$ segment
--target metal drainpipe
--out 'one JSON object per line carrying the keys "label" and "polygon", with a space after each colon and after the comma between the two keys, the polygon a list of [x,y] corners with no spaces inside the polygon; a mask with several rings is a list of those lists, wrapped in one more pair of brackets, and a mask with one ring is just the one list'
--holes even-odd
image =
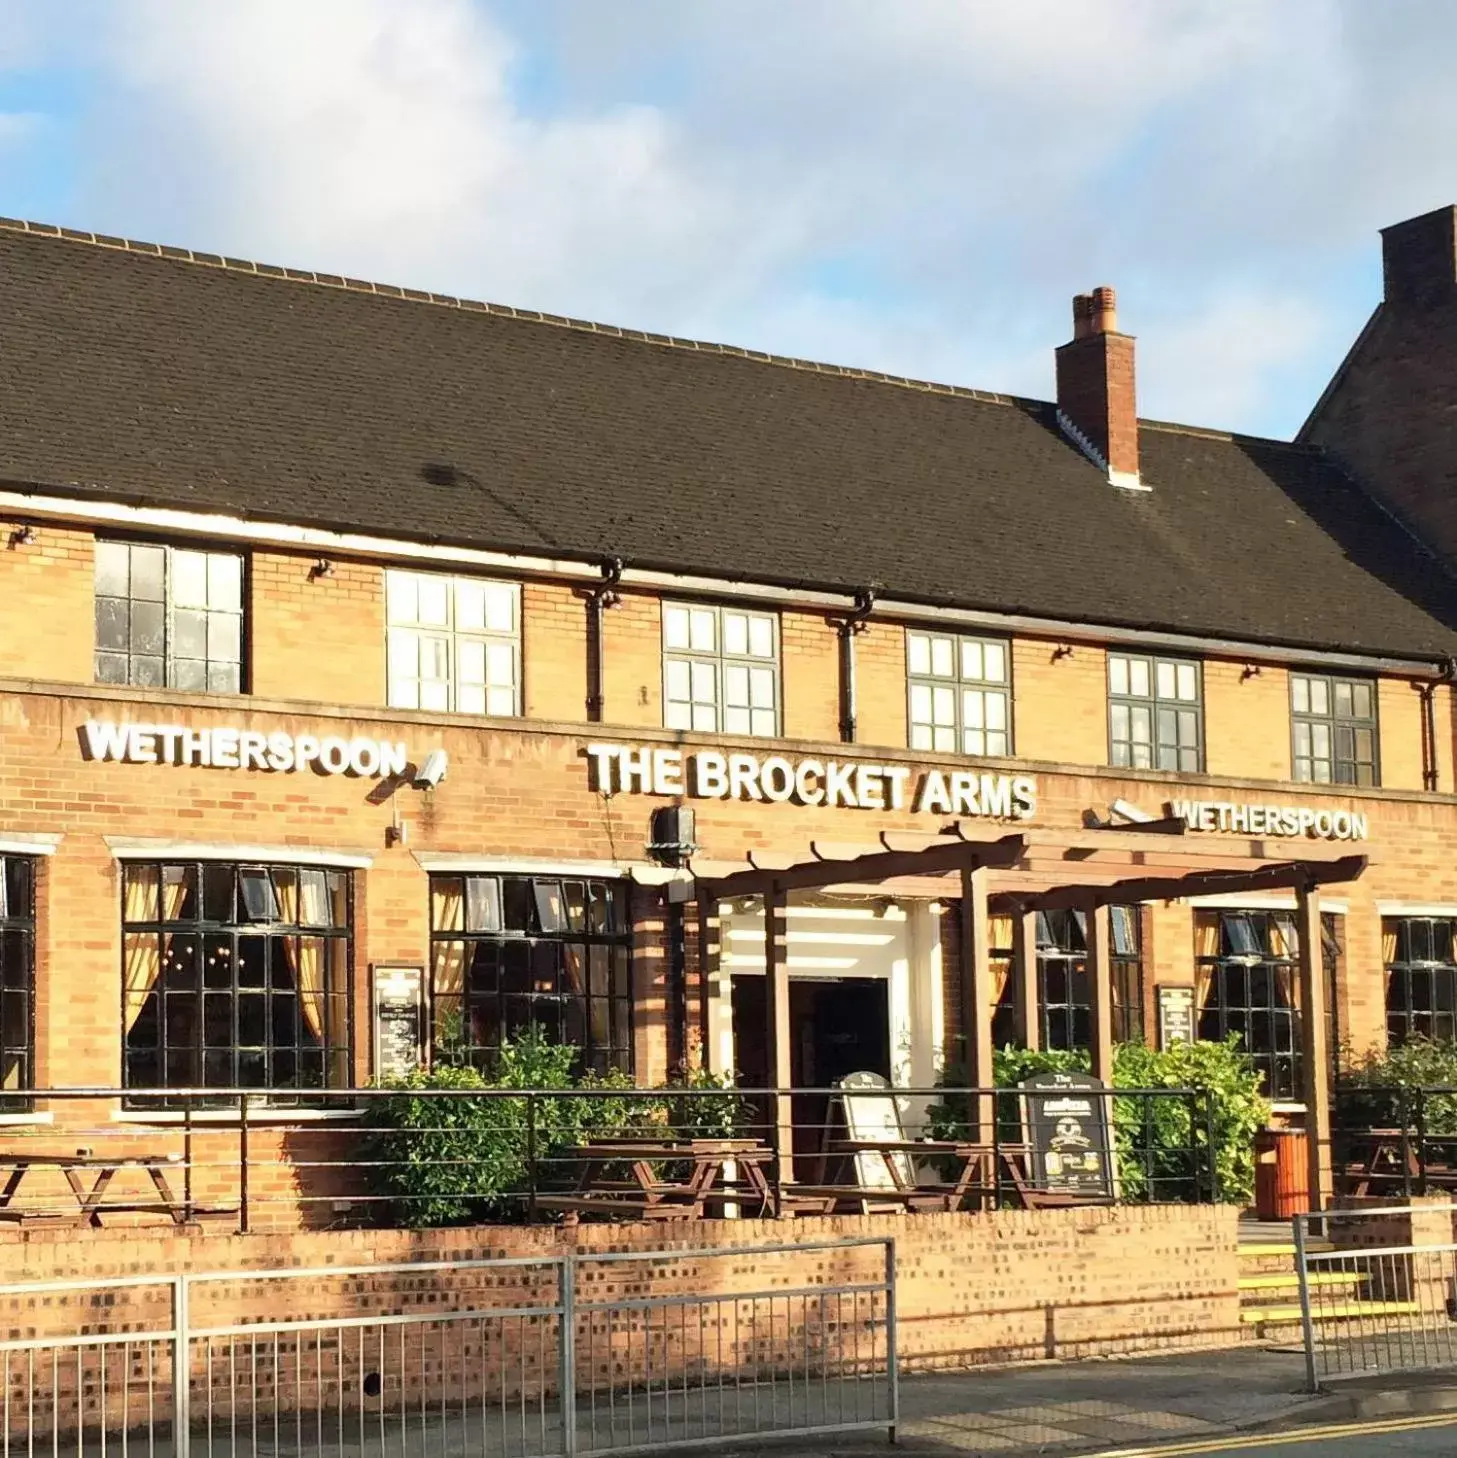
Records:
{"label": "metal drainpipe", "polygon": [[839,726],[841,741],[845,743],[855,743],[857,735],[856,659],[853,640],[865,630],[876,599],[876,590],[870,586],[856,591],[854,610],[844,618],[834,621],[839,637],[840,663],[840,692],[841,708]]}
{"label": "metal drainpipe", "polygon": [[1423,789],[1434,793],[1439,787],[1439,763],[1437,751],[1435,705],[1435,695],[1439,684],[1451,684],[1457,677],[1457,658],[1444,659],[1436,679],[1420,682],[1416,686],[1422,701],[1423,717]]}
{"label": "metal drainpipe", "polygon": [[590,723],[602,723],[605,706],[603,683],[603,630],[605,609],[618,605],[621,599],[619,589],[623,572],[622,559],[614,557],[601,563],[602,584],[586,592],[589,628],[587,718]]}

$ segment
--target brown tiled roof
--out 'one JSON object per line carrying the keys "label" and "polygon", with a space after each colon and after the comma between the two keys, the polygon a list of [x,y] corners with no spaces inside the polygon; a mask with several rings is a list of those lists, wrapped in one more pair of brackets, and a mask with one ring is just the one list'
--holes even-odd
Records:
{"label": "brown tiled roof", "polygon": [[1457,649],[1457,589],[1441,568],[1319,454],[1302,447],[1154,424],[1141,429],[1143,493],[1115,489],[1058,431],[1050,405],[660,337],[178,250],[0,225],[0,479],[165,505],[576,558],[619,555],[630,565],[832,589],[877,584],[894,598],[1089,622],[1420,658]]}

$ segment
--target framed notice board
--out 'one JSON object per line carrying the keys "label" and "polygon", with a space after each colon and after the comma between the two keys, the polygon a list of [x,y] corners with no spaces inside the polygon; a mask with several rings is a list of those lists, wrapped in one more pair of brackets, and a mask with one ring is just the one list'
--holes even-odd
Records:
{"label": "framed notice board", "polygon": [[1116,1195],[1108,1098],[1104,1097],[1105,1084],[1088,1074],[1051,1072],[1030,1077],[1019,1085],[1023,1097],[1025,1137],[1033,1153],[1033,1187],[1092,1201],[1111,1199]]}
{"label": "framed notice board", "polygon": [[1187,986],[1158,986],[1156,990],[1158,1021],[1158,1044],[1160,1051],[1179,1044],[1192,1043],[1195,1039],[1194,1002],[1194,989]]}
{"label": "framed notice board", "polygon": [[423,968],[417,965],[377,964],[371,967],[372,986],[373,1071],[377,1081],[404,1077],[421,1065],[424,1055]]}

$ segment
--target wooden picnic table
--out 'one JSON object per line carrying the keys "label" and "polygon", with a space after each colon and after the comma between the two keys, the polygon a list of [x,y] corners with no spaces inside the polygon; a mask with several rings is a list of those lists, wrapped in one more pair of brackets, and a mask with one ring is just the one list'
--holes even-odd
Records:
{"label": "wooden picnic table", "polygon": [[[176,1225],[186,1225],[192,1212],[174,1193],[167,1178],[167,1168],[181,1164],[181,1156],[139,1156],[36,1154],[13,1154],[0,1152],[0,1171],[10,1170],[0,1191],[0,1220],[16,1221],[65,1219],[64,1212],[21,1207],[15,1200],[30,1171],[48,1168],[61,1170],[79,1207],[76,1224],[101,1228],[103,1213],[144,1212],[168,1214]],[[117,1173],[126,1168],[144,1169],[159,1198],[155,1201],[105,1202],[106,1193]],[[94,1178],[88,1183],[82,1173],[94,1170]]]}
{"label": "wooden picnic table", "polygon": [[[1375,1128],[1348,1133],[1344,1136],[1354,1150],[1364,1146],[1364,1152],[1344,1163],[1341,1170],[1350,1184],[1349,1193],[1358,1198],[1373,1194],[1389,1194],[1421,1181],[1447,1189],[1457,1188],[1457,1173],[1447,1161],[1435,1162],[1428,1159],[1424,1165],[1418,1154],[1418,1141],[1412,1132],[1396,1128]],[[1457,1146],[1457,1138],[1450,1136],[1426,1136],[1426,1145]]]}
{"label": "wooden picnic table", "polygon": [[[1026,1173],[1032,1149],[1028,1145],[936,1139],[862,1139],[840,1138],[831,1142],[828,1153],[855,1157],[857,1164],[862,1156],[878,1157],[887,1175],[885,1184],[861,1182],[852,1186],[819,1185],[790,1187],[795,1197],[811,1203],[817,1198],[831,1199],[837,1189],[845,1201],[873,1204],[899,1203],[907,1209],[960,1210],[974,1193],[984,1207],[996,1195],[998,1166],[1005,1172],[1011,1188],[1025,1208],[1067,1203],[1063,1198],[1035,1190]],[[894,1156],[901,1154],[924,1159],[946,1157],[959,1162],[955,1177],[950,1183],[920,1184],[913,1165]]]}
{"label": "wooden picnic table", "polygon": [[[767,1214],[773,1202],[764,1167],[774,1158],[771,1149],[755,1139],[714,1138],[682,1140],[619,1136],[561,1150],[555,1158],[582,1166],[575,1194],[545,1194],[538,1197],[537,1206],[571,1212],[614,1213],[640,1219],[701,1219],[709,1205],[745,1205],[754,1216]],[[660,1165],[688,1165],[686,1178],[664,1178]],[[623,1166],[630,1176],[627,1180],[607,1178],[609,1166]]]}

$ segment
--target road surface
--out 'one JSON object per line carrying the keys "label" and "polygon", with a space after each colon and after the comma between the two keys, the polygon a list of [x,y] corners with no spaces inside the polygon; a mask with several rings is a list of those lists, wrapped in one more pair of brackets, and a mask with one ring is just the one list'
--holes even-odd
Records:
{"label": "road surface", "polygon": [[1448,1413],[1414,1418],[1388,1419],[1359,1423],[1335,1424],[1286,1432],[1168,1444],[1156,1447],[1124,1448],[1105,1451],[1101,1458],[1202,1458],[1388,1458],[1450,1458],[1457,1453],[1457,1415]]}

